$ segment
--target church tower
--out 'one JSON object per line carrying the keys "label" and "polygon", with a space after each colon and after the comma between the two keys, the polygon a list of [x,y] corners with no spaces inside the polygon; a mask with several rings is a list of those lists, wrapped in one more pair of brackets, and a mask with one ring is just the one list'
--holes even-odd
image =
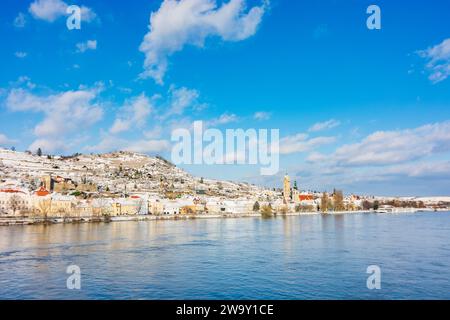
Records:
{"label": "church tower", "polygon": [[299,197],[300,193],[297,183],[297,181],[294,181],[294,186],[292,192],[292,198],[295,203],[298,203],[299,201]]}
{"label": "church tower", "polygon": [[42,184],[47,191],[53,191],[53,187],[51,175],[46,175],[41,178]]}
{"label": "church tower", "polygon": [[283,193],[284,199],[286,203],[290,202],[291,198],[291,192],[290,181],[290,177],[286,174],[284,178],[283,189]]}

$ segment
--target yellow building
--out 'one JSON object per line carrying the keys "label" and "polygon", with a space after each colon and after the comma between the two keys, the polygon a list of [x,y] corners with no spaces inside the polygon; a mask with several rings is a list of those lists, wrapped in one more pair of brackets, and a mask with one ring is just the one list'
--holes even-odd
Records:
{"label": "yellow building", "polygon": [[149,214],[154,215],[159,215],[163,213],[164,209],[164,205],[158,200],[149,200],[148,203],[148,210]]}
{"label": "yellow building", "polygon": [[52,199],[50,205],[50,216],[55,217],[62,217],[70,215],[73,213],[75,207],[75,203],[73,200],[69,199]]}
{"label": "yellow building", "polygon": [[113,210],[112,214],[114,215],[112,216],[131,215],[137,215],[139,210],[138,204],[137,203],[125,202],[116,202],[112,204]]}
{"label": "yellow building", "polygon": [[41,178],[42,182],[42,183],[46,190],[51,191],[53,188],[51,175],[47,175]]}
{"label": "yellow building", "polygon": [[197,206],[195,205],[187,205],[180,208],[180,214],[193,214],[197,213]]}
{"label": "yellow building", "polygon": [[283,195],[285,202],[290,202],[291,198],[291,190],[290,181],[290,177],[286,174],[284,178],[283,187]]}

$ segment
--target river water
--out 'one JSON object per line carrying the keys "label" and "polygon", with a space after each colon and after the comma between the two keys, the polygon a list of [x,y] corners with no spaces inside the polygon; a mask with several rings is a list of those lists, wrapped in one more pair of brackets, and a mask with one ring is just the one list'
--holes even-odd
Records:
{"label": "river water", "polygon": [[[0,299],[450,299],[450,212],[438,213],[392,214],[363,214],[296,216],[269,219],[253,218],[231,219],[198,219],[183,221],[154,221],[87,224],[71,224],[0,227]],[[67,275],[66,268],[71,265],[78,265],[81,271],[81,290],[69,290],[66,286]],[[366,283],[369,276],[366,272],[369,265],[379,266],[381,270],[381,290],[368,290]]]}

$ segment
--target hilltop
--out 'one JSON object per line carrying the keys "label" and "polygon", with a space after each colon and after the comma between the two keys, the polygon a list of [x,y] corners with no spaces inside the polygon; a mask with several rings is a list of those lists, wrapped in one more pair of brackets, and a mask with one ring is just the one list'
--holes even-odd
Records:
{"label": "hilltop", "polygon": [[43,177],[50,175],[55,178],[75,184],[85,184],[94,185],[98,192],[107,192],[113,194],[137,193],[142,192],[164,195],[179,195],[200,193],[215,196],[223,196],[229,198],[236,198],[258,193],[261,189],[249,184],[199,178],[193,176],[174,165],[169,161],[161,157],[153,157],[143,154],[122,151],[102,154],[77,154],[70,156],[40,156],[26,152],[22,152],[0,149],[0,183],[4,185],[11,185],[32,191],[37,189],[41,184]]}

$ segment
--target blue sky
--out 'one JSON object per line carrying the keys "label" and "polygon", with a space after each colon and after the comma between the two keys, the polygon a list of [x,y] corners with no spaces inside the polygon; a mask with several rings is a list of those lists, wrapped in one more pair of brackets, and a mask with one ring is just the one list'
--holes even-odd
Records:
{"label": "blue sky", "polygon": [[[170,156],[170,133],[173,128],[190,126],[194,120],[203,120],[218,128],[280,128],[282,150],[280,174],[272,177],[260,176],[258,166],[229,166],[183,165],[190,173],[206,177],[249,181],[271,186],[279,186],[281,177],[286,171],[305,189],[323,190],[338,187],[347,192],[401,195],[448,195],[450,191],[450,53],[450,4],[446,1],[414,1],[410,2],[349,0],[345,1],[231,0],[222,1],[204,0],[163,1],[135,0],[126,2],[90,0],[5,0],[0,15],[0,34],[3,40],[0,52],[0,146],[33,151],[38,147],[51,154],[68,154],[76,152],[105,152],[120,149]],[[67,30],[65,7],[74,4],[82,7],[82,30]],[[381,7],[382,30],[368,30],[366,9],[371,3]],[[149,29],[151,13],[154,17]]]}

